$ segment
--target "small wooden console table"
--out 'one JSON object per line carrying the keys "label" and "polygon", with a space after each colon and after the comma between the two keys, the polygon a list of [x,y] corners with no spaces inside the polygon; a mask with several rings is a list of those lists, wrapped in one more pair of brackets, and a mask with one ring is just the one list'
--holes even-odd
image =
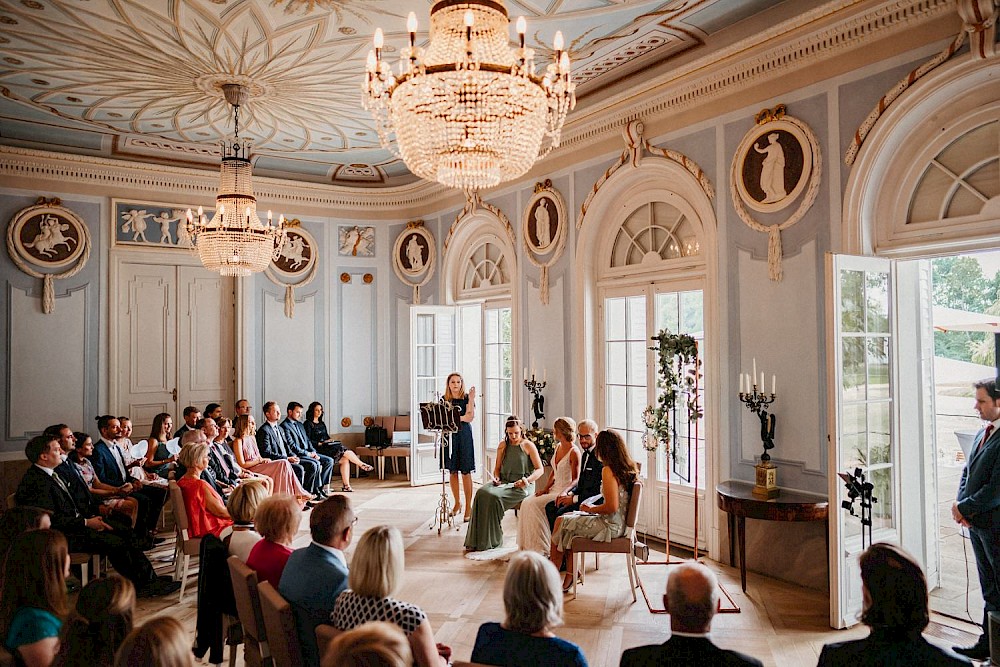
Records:
{"label": "small wooden console table", "polygon": [[[734,526],[736,528],[739,551],[742,590],[746,593],[745,524],[746,518],[773,521],[828,521],[828,499],[824,496],[782,489],[779,497],[769,500],[758,498],[752,495],[753,483],[731,480],[719,484],[716,488],[718,507],[728,514],[728,529],[730,556],[730,565],[735,566]],[[827,542],[830,534],[827,530]]]}

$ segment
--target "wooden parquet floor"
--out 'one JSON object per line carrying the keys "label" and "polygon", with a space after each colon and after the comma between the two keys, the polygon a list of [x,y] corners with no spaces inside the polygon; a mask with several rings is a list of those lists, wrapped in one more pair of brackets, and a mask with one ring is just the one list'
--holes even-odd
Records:
{"label": "wooden parquet floor", "polygon": [[[355,540],[372,525],[393,524],[402,531],[406,544],[406,581],[396,597],[420,606],[429,616],[437,641],[452,646],[455,659],[469,660],[479,624],[503,619],[502,587],[506,566],[504,561],[472,561],[463,557],[464,528],[439,535],[428,527],[438,500],[439,487],[410,488],[401,474],[382,481],[371,479],[355,480],[351,500],[359,518]],[[706,559],[742,612],[717,615],[711,632],[717,644],[757,656],[768,666],[801,667],[815,665],[822,644],[865,636],[866,628],[858,627],[843,631],[828,628],[828,596],[823,593],[748,573],[748,593],[740,591],[738,569]],[[593,667],[617,666],[623,650],[638,645],[664,642],[669,636],[668,616],[650,614],[640,592],[636,603],[632,603],[624,557],[605,555],[596,571],[592,555],[587,558],[586,583],[578,588],[577,599],[565,598],[565,623],[556,634],[580,645]],[[137,623],[161,614],[173,615],[191,629],[193,639],[196,613],[196,576],[191,577],[183,604],[176,594],[167,598],[139,601]],[[640,575],[651,597],[662,597],[668,566],[640,565]],[[172,574],[172,538],[151,555],[160,574]],[[295,546],[309,544],[307,514],[303,512],[303,523]],[[505,534],[516,533],[516,517],[509,511],[504,524]],[[972,637],[960,625],[948,637]],[[653,559],[663,560],[662,554],[653,553]],[[353,546],[348,549],[348,559],[353,555]]]}

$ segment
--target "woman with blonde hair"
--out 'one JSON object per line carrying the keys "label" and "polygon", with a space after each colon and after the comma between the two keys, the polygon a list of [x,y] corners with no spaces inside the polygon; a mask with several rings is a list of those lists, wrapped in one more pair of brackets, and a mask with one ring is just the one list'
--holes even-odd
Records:
{"label": "woman with blonde hair", "polygon": [[321,667],[410,667],[414,664],[409,644],[403,632],[397,625],[386,622],[369,622],[338,636],[331,642],[321,663]]}
{"label": "woman with blonde hair", "polygon": [[232,525],[232,520],[220,495],[201,475],[209,466],[209,445],[204,442],[194,442],[185,445],[179,455],[179,463],[185,467],[185,473],[176,483],[180,487],[188,520],[190,537],[195,538],[210,534],[219,536],[222,530]]}
{"label": "woman with blonde hair", "polygon": [[340,632],[346,632],[372,621],[389,621],[399,626],[407,638],[413,654],[414,663],[419,667],[436,667],[446,665],[450,649],[441,645],[435,645],[433,631],[426,615],[419,607],[393,598],[401,583],[404,570],[404,547],[401,533],[394,527],[382,525],[371,528],[362,536],[356,548],[348,577],[349,588],[338,596],[330,617],[331,624]]}
{"label": "woman with blonde hair", "polygon": [[266,485],[260,479],[248,479],[238,486],[230,496],[227,502],[227,509],[234,524],[221,532],[219,536],[227,544],[230,555],[235,555],[245,563],[252,548],[262,537],[256,530],[254,523],[257,510],[259,506],[270,494]]}
{"label": "woman with blonde hair", "polygon": [[549,554],[551,533],[545,507],[550,502],[570,491],[576,486],[580,474],[582,451],[576,444],[576,422],[568,417],[561,417],[554,422],[553,430],[557,445],[551,464],[553,471],[544,487],[536,490],[535,494],[523,499],[518,515],[518,549],[534,551],[544,555]]}
{"label": "woman with blonde hair", "polygon": [[503,623],[485,623],[479,627],[471,658],[471,662],[489,665],[543,665],[547,667],[587,667],[587,662],[579,646],[555,636],[552,630],[563,623],[563,602],[558,571],[552,563],[533,551],[522,551],[514,555],[509,563],[503,590],[503,598],[506,617]]}
{"label": "woman with blonde hair", "polygon": [[234,438],[232,445],[234,457],[241,468],[270,477],[273,481],[273,494],[286,494],[295,496],[302,506],[313,496],[304,489],[297,479],[289,461],[285,459],[273,460],[261,456],[256,440],[256,424],[253,415],[237,415],[234,424]]}
{"label": "woman with blonde hair", "polygon": [[443,453],[444,467],[450,471],[450,486],[454,499],[453,516],[461,512],[463,507],[459,493],[459,475],[461,475],[466,503],[464,517],[465,523],[470,520],[473,495],[473,486],[471,473],[475,471],[475,456],[473,436],[471,424],[475,416],[475,406],[476,390],[473,386],[466,392],[463,377],[457,371],[448,375],[443,399],[459,408],[460,416],[459,430],[451,435],[449,451]]}
{"label": "woman with blonde hair", "polygon": [[256,571],[260,581],[267,581],[277,589],[288,558],[292,552],[291,546],[300,526],[302,516],[300,507],[293,497],[286,495],[276,495],[264,500],[257,509],[255,517],[255,526],[262,538],[251,549],[246,561],[247,566]]}
{"label": "woman with blonde hair", "polygon": [[[556,519],[552,537],[550,557],[557,570],[564,557],[567,564],[572,564],[573,553],[571,547],[574,537],[581,536],[596,541],[610,542],[613,538],[621,536],[625,529],[625,517],[633,485],[638,475],[638,465],[631,459],[626,445],[620,434],[613,430],[604,430],[597,435],[594,451],[598,460],[603,464],[600,496],[588,499],[581,503],[579,511],[569,512]],[[572,566],[563,579],[563,589],[567,591],[572,584]]]}
{"label": "woman with blonde hair", "polygon": [[467,550],[478,551],[496,548],[503,544],[503,531],[501,523],[505,512],[534,492],[534,483],[543,473],[542,463],[536,447],[524,434],[521,420],[513,415],[507,418],[505,426],[505,439],[499,443],[492,480],[486,483],[477,491],[472,509],[472,516],[464,544]]}
{"label": "woman with blonde hair", "polygon": [[151,619],[141,626],[131,631],[116,653],[114,666],[121,667],[194,667],[194,657],[191,647],[191,640],[180,621],[170,616],[159,616]]}
{"label": "woman with blonde hair", "polygon": [[53,665],[71,667],[85,665],[89,667],[113,667],[116,651],[133,628],[133,619],[136,603],[135,589],[131,582],[118,574],[113,573],[104,578],[93,580],[84,587],[80,593],[73,613],[64,628],[60,648]]}

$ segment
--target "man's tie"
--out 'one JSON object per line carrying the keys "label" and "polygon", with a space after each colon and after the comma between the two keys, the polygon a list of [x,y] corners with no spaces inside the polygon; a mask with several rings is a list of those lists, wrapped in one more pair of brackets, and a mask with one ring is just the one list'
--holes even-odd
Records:
{"label": "man's tie", "polygon": [[276,436],[279,446],[279,450],[283,456],[287,457],[289,455],[287,447],[281,432],[281,430],[277,424],[273,424],[272,428]]}
{"label": "man's tie", "polygon": [[216,456],[220,464],[225,472],[227,476],[232,477],[232,472],[229,466],[223,453],[219,448],[223,446],[219,443],[213,443],[213,447],[215,450]]}
{"label": "man's tie", "polygon": [[112,452],[123,479],[127,481],[128,478],[127,469],[125,465],[121,449],[116,443],[110,442],[105,440],[105,442],[111,452]]}
{"label": "man's tie", "polygon": [[54,473],[53,472],[52,477],[59,488],[68,495],[71,496],[69,489],[65,482],[60,478],[58,474]]}
{"label": "man's tie", "polygon": [[983,438],[980,443],[978,449],[981,449],[986,442],[990,437],[994,427],[993,423],[990,423],[986,428]]}

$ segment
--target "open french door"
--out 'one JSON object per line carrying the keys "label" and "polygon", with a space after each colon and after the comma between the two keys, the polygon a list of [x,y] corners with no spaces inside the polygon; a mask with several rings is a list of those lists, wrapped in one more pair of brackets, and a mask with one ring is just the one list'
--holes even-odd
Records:
{"label": "open french door", "polygon": [[[411,449],[411,485],[425,485],[440,482],[440,463],[435,446],[436,433],[423,430],[420,416],[420,403],[438,400],[445,387],[447,376],[454,371],[462,374],[467,388],[480,385],[482,362],[482,307],[478,304],[457,306],[412,306],[410,312]],[[483,420],[475,420],[473,424],[475,442],[482,443],[482,433],[475,432]],[[476,447],[477,469],[481,467],[480,448]]]}
{"label": "open french door", "polygon": [[[841,628],[856,624],[863,604],[858,558],[863,549],[861,520],[841,505],[848,500],[846,489],[836,473],[861,469],[873,485],[872,540],[898,543],[921,561],[932,587],[939,577],[935,522],[936,473],[934,464],[933,391],[933,338],[931,330],[930,270],[927,262],[827,254],[827,286],[829,407],[830,587],[832,627]],[[861,512],[857,500],[853,510]]]}

